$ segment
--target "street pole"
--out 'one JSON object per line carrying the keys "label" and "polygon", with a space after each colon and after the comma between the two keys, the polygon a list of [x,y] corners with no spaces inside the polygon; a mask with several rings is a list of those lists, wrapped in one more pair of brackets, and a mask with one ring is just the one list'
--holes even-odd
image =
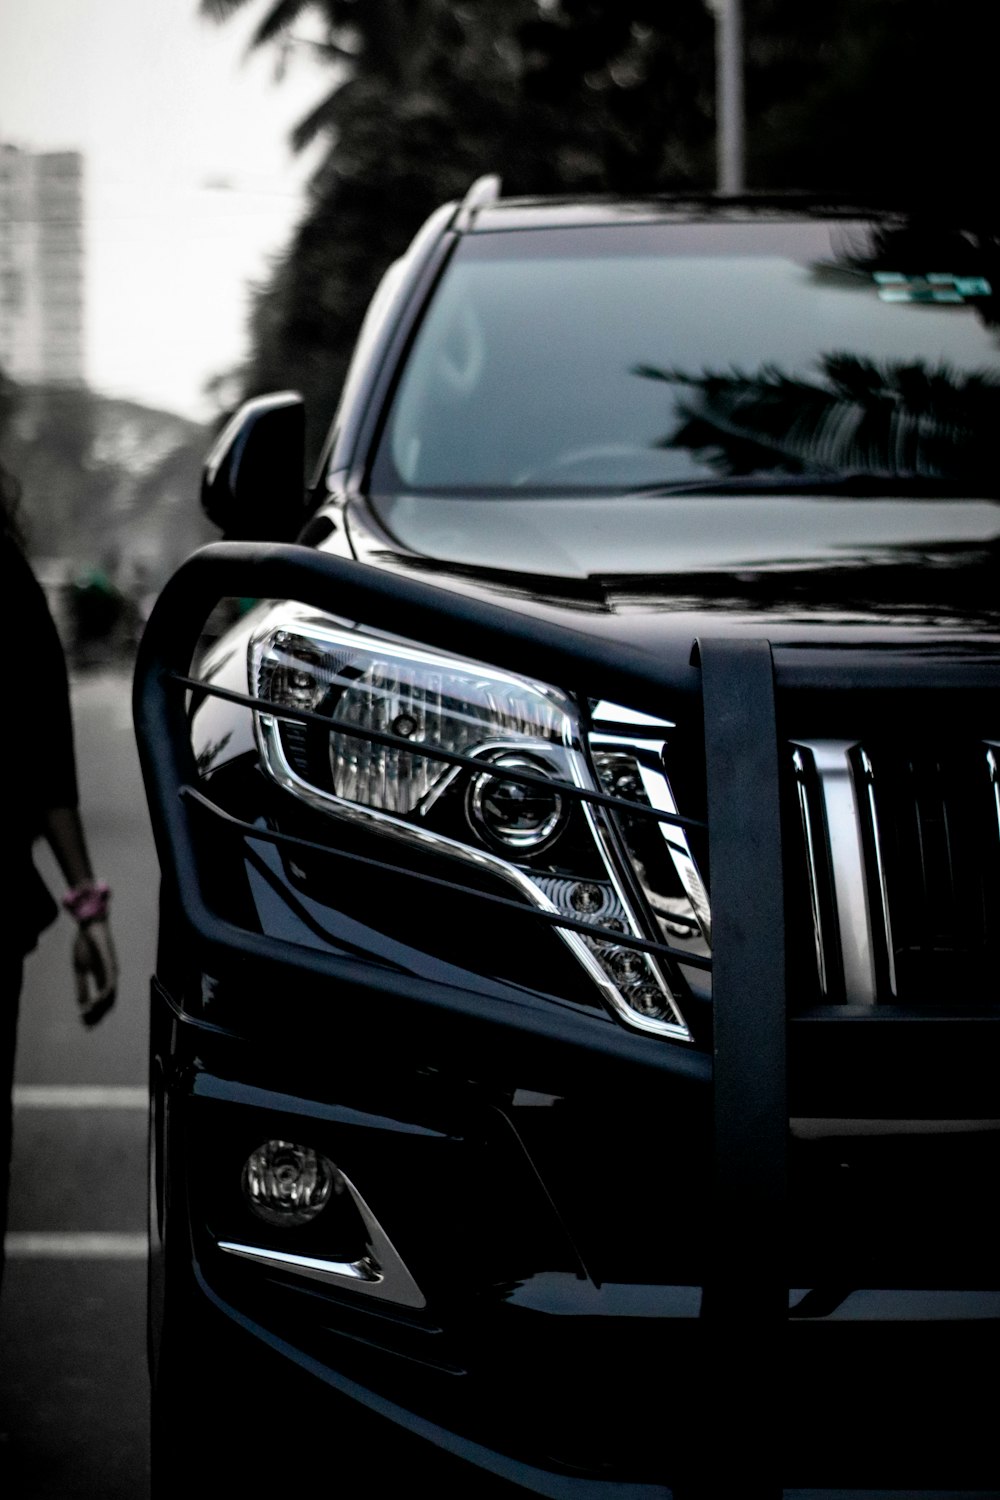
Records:
{"label": "street pole", "polygon": [[719,192],[735,194],[745,190],[745,158],[742,0],[707,0],[716,16],[716,118],[717,184]]}

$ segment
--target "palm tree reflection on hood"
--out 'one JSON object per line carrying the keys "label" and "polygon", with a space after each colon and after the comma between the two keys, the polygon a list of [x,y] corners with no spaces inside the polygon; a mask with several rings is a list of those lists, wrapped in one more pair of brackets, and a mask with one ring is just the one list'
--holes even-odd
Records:
{"label": "palm tree reflection on hood", "polygon": [[722,478],[767,473],[790,477],[808,475],[811,480],[848,476],[954,482],[994,495],[998,490],[997,435],[1000,430],[1000,375],[986,370],[960,374],[946,364],[879,362],[841,351],[822,356],[815,379],[790,376],[771,363],[750,374],[740,371],[691,373],[646,365],[634,366],[634,374],[682,388],[675,401],[680,425],[657,444],[664,449],[688,449]]}

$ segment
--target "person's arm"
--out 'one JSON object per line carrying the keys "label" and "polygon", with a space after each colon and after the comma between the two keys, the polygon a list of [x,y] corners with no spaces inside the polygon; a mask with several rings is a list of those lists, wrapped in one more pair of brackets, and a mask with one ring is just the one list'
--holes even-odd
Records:
{"label": "person's arm", "polygon": [[64,653],[43,592],[22,551],[9,536],[0,538],[0,565],[5,601],[13,616],[20,619],[25,638],[32,643],[34,680],[39,689],[36,705],[34,752],[23,770],[22,790],[32,833],[44,835],[69,886],[63,903],[77,921],[78,931],[72,954],[81,1019],[87,1026],[96,1023],[114,1003],[117,985],[117,964],[107,920],[108,890],[95,881],[77,805],[78,797],[68,679]]}
{"label": "person's arm", "polygon": [[73,961],[81,1019],[85,1025],[93,1025],[112,1007],[116,996],[118,977],[117,962],[107,917],[108,889],[94,879],[82,822],[76,807],[53,807],[44,810],[42,831],[69,886],[64,904],[77,921],[78,929],[73,952]]}

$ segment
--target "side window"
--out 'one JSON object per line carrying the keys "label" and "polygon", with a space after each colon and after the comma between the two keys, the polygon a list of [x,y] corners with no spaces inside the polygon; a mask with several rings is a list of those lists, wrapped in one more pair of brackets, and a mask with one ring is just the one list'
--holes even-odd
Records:
{"label": "side window", "polygon": [[404,384],[395,416],[392,438],[392,458],[402,481],[415,486],[425,481],[422,462],[429,450],[436,462],[451,437],[453,447],[457,437],[456,425],[469,416],[486,367],[486,339],[480,318],[470,299],[461,299],[450,308],[447,317],[431,324],[423,349],[418,375]]}
{"label": "side window", "polygon": [[334,418],[331,439],[331,449],[336,440],[336,435],[340,426],[341,414],[351,403],[356,385],[369,371],[373,346],[387,307],[395,292],[404,273],[404,261],[400,259],[391,263],[384,273],[366,311],[353,352]]}

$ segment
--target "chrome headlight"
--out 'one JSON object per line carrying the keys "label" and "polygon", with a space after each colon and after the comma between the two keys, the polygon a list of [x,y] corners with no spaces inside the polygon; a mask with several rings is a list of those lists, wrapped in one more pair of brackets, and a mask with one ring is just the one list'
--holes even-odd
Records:
{"label": "chrome headlight", "polygon": [[[409,844],[448,855],[499,877],[538,909],[594,923],[594,934],[557,929],[609,1006],[633,1027],[686,1040],[689,1034],[672,990],[658,962],[615,938],[622,933],[647,940],[657,934],[636,912],[612,844],[609,819],[571,795],[572,787],[601,792],[585,752],[579,711],[573,700],[557,688],[502,670],[401,642],[285,604],[276,608],[249,644],[250,691],[268,703],[320,715],[330,726],[284,718],[278,710],[254,715],[263,767],[280,786],[314,808]],[[420,753],[431,748],[476,762],[462,765]]]}

